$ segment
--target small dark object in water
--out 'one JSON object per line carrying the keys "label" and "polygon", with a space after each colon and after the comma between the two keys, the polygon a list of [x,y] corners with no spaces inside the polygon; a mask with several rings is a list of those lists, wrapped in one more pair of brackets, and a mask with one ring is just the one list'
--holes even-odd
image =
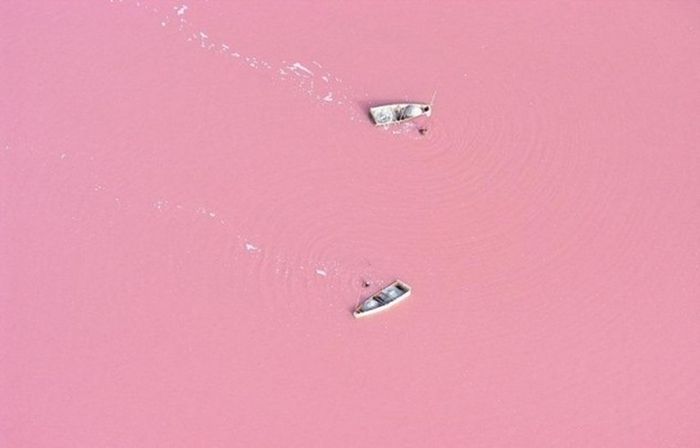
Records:
{"label": "small dark object in water", "polygon": [[426,135],[428,132],[428,128],[421,127],[423,128],[419,128],[419,130],[418,130],[421,135]]}
{"label": "small dark object in water", "polygon": [[370,282],[369,282],[365,280],[363,280],[362,285],[364,288],[368,288],[370,286]]}

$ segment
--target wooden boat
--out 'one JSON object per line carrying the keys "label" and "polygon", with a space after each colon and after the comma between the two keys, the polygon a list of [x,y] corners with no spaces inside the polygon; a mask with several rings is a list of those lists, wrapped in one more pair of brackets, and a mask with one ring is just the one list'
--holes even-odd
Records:
{"label": "wooden boat", "polygon": [[374,107],[370,108],[370,113],[376,125],[381,126],[399,123],[414,119],[421,116],[431,116],[432,108],[431,104],[413,103],[402,103],[400,104],[393,104]]}
{"label": "wooden boat", "polygon": [[397,279],[395,282],[387,286],[377,293],[363,301],[355,310],[352,314],[357,318],[364,317],[384,311],[396,305],[410,296],[411,292],[411,287]]}

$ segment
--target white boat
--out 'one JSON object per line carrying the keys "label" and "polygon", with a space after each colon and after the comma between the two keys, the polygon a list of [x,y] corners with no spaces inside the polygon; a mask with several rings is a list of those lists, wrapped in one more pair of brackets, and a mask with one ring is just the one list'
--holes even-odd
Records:
{"label": "white boat", "polygon": [[411,287],[397,279],[396,281],[384,288],[379,292],[363,301],[355,310],[352,314],[357,318],[364,317],[384,311],[394,306],[403,301],[411,295]]}
{"label": "white boat", "polygon": [[414,119],[421,116],[431,116],[432,108],[431,104],[413,103],[401,103],[379,106],[370,108],[370,113],[376,125],[381,126],[399,123]]}

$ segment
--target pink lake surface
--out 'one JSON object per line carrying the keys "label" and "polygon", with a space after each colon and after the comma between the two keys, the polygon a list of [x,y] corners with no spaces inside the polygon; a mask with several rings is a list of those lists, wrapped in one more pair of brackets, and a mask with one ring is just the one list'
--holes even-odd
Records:
{"label": "pink lake surface", "polygon": [[[700,4],[696,2],[200,2],[199,1],[3,1],[0,10],[0,447],[698,447],[700,440]],[[437,92],[432,120],[383,130],[369,123],[367,106],[388,101],[428,101]],[[355,321],[350,312],[360,299],[397,277],[413,286],[413,297],[389,313]]]}

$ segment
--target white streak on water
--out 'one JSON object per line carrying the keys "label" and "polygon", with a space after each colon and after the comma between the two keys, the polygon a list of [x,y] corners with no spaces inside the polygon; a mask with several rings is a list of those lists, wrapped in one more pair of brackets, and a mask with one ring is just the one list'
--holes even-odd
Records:
{"label": "white streak on water", "polygon": [[300,70],[308,74],[309,75],[313,75],[313,72],[299,62],[294,62],[290,67],[293,71]]}
{"label": "white streak on water", "polygon": [[[273,75],[276,79],[289,81],[289,84],[325,106],[339,106],[345,104],[344,108],[352,121],[363,121],[362,117],[355,107],[350,105],[354,103],[352,99],[362,96],[346,88],[342,88],[336,84],[342,84],[342,79],[329,72],[319,73],[318,77],[309,67],[309,64],[321,69],[323,65],[316,60],[312,60],[307,64],[297,59],[294,63],[282,60],[275,64],[234,50],[230,44],[216,39],[200,27],[195,28],[195,24],[191,23],[187,18],[192,8],[188,4],[180,3],[173,7],[177,20],[177,30],[184,34],[183,39],[188,42],[194,42],[199,41],[199,45],[202,49],[238,58],[245,67],[256,70],[264,69]],[[159,13],[157,8],[145,8],[158,17],[158,22],[162,28],[171,23],[171,15]],[[324,84],[314,82],[314,78],[320,78]],[[329,93],[329,87],[335,84],[333,93]],[[294,73],[295,77],[288,77],[290,73]],[[326,86],[321,90],[320,85]],[[138,6],[133,1],[132,5]]]}

